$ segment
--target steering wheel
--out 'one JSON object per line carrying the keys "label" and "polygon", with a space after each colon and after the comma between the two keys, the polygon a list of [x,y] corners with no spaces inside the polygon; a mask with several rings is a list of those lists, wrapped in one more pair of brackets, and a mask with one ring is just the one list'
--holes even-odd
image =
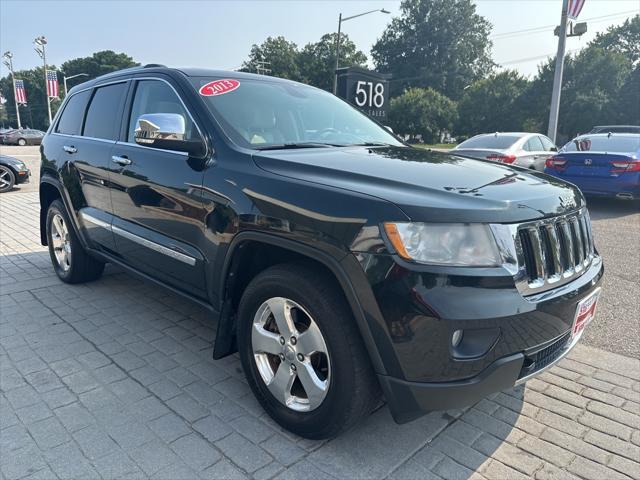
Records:
{"label": "steering wheel", "polygon": [[328,127],[321,130],[321,131],[316,134],[317,138],[321,140],[327,139],[329,135],[334,134],[340,134],[341,132],[340,133],[337,129],[330,127]]}

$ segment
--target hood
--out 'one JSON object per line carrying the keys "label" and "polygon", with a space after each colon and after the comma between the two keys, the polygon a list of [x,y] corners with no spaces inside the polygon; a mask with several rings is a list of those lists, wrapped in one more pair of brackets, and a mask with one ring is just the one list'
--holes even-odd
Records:
{"label": "hood", "polygon": [[346,147],[271,151],[254,154],[254,160],[259,167],[275,174],[358,192],[384,199],[397,205],[412,221],[513,223],[559,215],[577,209],[585,203],[577,187],[545,174],[492,162],[470,159],[448,154],[406,147]]}

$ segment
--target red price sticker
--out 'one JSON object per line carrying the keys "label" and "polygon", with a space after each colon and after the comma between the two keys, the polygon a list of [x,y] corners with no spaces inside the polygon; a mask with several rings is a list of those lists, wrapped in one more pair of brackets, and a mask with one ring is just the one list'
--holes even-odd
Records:
{"label": "red price sticker", "polygon": [[231,92],[235,90],[240,86],[240,81],[233,79],[222,79],[210,82],[204,85],[199,89],[199,93],[204,96],[216,96]]}

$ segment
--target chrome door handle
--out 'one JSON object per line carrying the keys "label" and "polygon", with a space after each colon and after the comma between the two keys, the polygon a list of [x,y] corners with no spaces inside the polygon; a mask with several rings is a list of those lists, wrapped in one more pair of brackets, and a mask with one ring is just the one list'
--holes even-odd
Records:
{"label": "chrome door handle", "polygon": [[133,162],[125,156],[119,156],[115,155],[111,157],[113,162],[118,164],[124,166],[130,165]]}
{"label": "chrome door handle", "polygon": [[70,154],[76,153],[77,152],[77,148],[73,146],[65,145],[63,147],[64,151]]}

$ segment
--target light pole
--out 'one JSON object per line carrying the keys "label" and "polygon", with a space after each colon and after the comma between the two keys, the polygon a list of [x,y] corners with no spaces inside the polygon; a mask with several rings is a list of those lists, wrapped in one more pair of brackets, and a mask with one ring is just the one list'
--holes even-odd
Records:
{"label": "light pole", "polygon": [[73,75],[68,77],[63,75],[63,81],[65,96],[66,97],[68,92],[67,91],[67,80],[69,80],[78,77],[85,76],[89,76],[88,74],[84,73],[78,73],[80,74]]}
{"label": "light pole", "polygon": [[343,18],[341,12],[339,15],[338,30],[336,42],[336,48],[335,67],[334,71],[333,92],[334,96],[337,92],[337,70],[339,67],[340,36],[341,34],[341,23],[349,20],[369,14],[378,12],[386,14],[391,13],[383,8],[384,9],[377,9],[358,14]]}
{"label": "light pole", "polygon": [[48,82],[47,75],[47,70],[46,57],[45,46],[47,43],[47,39],[43,36],[34,38],[34,43],[36,46],[34,49],[43,60],[44,70],[45,94],[48,111],[49,125],[51,124],[52,120],[52,115],[50,101],[47,89]]}
{"label": "light pole", "polygon": [[10,51],[6,51],[3,55],[3,62],[7,67],[11,74],[13,87],[14,99],[15,104],[17,121],[18,129],[22,128],[21,127],[21,122],[20,118],[19,107],[16,95],[15,86],[15,75],[13,70],[12,59],[13,55]]}

